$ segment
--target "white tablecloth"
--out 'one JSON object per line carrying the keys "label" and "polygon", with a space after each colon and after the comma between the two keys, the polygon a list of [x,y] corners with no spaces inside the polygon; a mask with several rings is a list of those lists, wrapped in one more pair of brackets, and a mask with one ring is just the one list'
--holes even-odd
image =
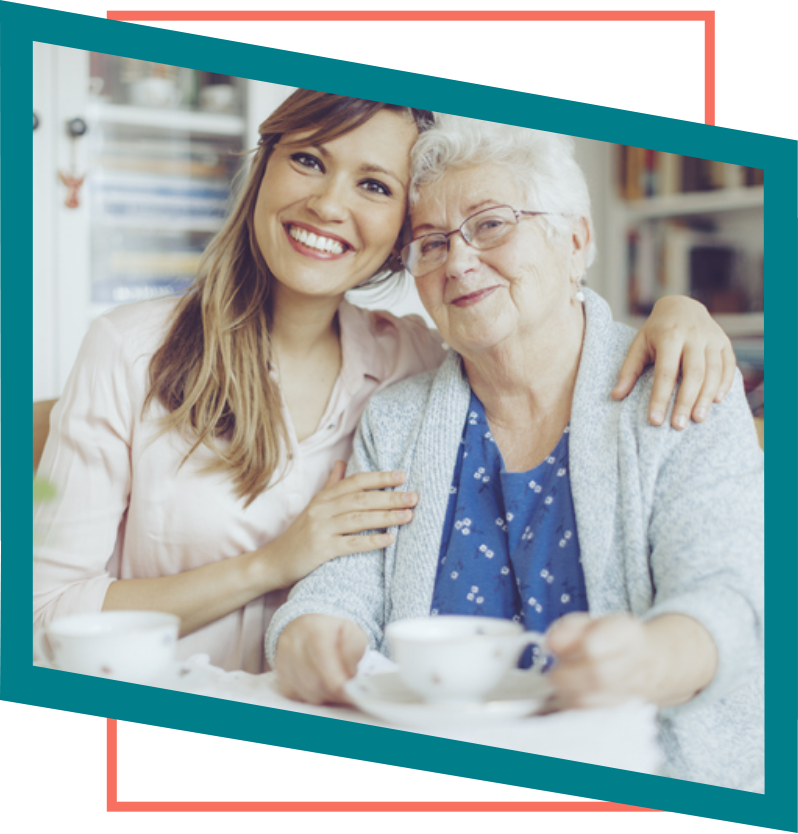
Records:
{"label": "white tablecloth", "polygon": [[[501,724],[473,728],[463,727],[433,734],[440,737],[646,773],[660,773],[662,757],[657,738],[655,706],[639,702],[630,702],[617,708],[596,710],[575,710],[547,715],[513,719]],[[162,688],[314,715],[380,726],[390,726],[351,707],[337,706],[318,707],[289,700],[278,693],[275,673],[252,675],[241,671],[227,672],[210,665],[206,656],[199,655],[177,664],[154,684]],[[365,674],[387,670],[393,665],[379,654],[369,653],[361,663],[360,673]]]}

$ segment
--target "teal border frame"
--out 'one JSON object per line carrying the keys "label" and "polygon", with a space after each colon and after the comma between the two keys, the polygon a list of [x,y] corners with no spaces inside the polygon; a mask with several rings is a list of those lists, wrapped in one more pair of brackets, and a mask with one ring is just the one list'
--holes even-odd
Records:
{"label": "teal border frame", "polygon": [[[6,2],[2,11],[7,33],[2,59],[9,109],[4,138],[7,189],[2,208],[5,236],[6,315],[1,334],[8,390],[3,418],[7,459],[0,484],[5,535],[0,614],[7,635],[6,682],[16,689],[3,695],[5,717],[107,717],[194,732],[262,740],[264,748],[307,749],[319,762],[308,775],[320,781],[298,790],[297,799],[420,799],[419,762],[445,761],[438,799],[523,799],[604,800],[666,810],[666,815],[606,814],[589,822],[729,822],[794,829],[796,820],[793,804],[796,679],[790,597],[798,569],[789,544],[788,473],[795,469],[795,448],[784,416],[793,413],[795,394],[789,385],[791,292],[796,270],[790,249],[798,228],[798,156],[788,139],[615,110],[606,106],[569,102],[541,96],[528,89],[497,89],[373,67],[365,74],[356,62],[340,61],[107,20]],[[17,403],[26,401],[31,371],[24,346],[30,334],[30,299],[24,277],[30,273],[30,155],[27,135],[31,49],[34,40],[370,98],[633,145],[764,168],[767,186],[765,236],[770,284],[787,302],[770,307],[770,376],[783,381],[771,386],[768,431],[771,443],[769,542],[773,561],[767,582],[771,635],[768,645],[767,742],[767,793],[763,796],[373,728],[33,668],[30,663],[28,632],[30,573],[27,485],[27,443],[18,443]],[[324,796],[324,779],[345,761],[361,765],[355,772],[367,777],[375,748],[392,763],[389,778],[364,780],[376,793],[361,796],[355,783],[349,795]],[[416,815],[345,815],[336,816],[335,822],[422,822]],[[582,815],[505,815],[501,822],[584,822]],[[318,820],[313,814],[269,815],[269,822]],[[440,822],[481,822],[480,815],[440,815]],[[86,822],[127,821],[128,815],[91,815]],[[190,814],[173,820],[214,822],[215,815]],[[242,813],[236,822],[263,821],[262,817]],[[147,823],[149,814],[130,817]]]}

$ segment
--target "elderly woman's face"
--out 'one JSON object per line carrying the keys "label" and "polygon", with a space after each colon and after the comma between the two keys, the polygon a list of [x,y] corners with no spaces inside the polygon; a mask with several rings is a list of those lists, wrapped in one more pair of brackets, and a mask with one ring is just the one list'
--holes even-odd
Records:
{"label": "elderly woman's face", "polygon": [[[522,219],[505,241],[495,248],[480,251],[466,244],[459,233],[450,236],[448,258],[439,268],[415,280],[421,300],[447,343],[460,353],[490,350],[510,340],[533,334],[544,324],[559,319],[573,309],[573,279],[584,274],[586,233],[583,221],[575,222],[573,236],[547,238],[540,218]],[[449,171],[436,183],[421,190],[417,203],[411,214],[412,238],[434,232],[450,232],[479,210],[504,205],[524,211],[546,211],[547,206],[527,205],[517,178],[508,166],[490,162],[464,169]]]}

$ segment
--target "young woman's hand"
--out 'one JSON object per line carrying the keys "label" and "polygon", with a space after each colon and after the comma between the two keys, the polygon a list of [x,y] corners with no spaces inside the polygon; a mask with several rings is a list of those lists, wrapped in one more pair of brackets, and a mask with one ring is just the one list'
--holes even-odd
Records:
{"label": "young woman's hand", "polygon": [[654,362],[654,384],[649,407],[649,420],[654,425],[661,425],[681,370],[682,381],[672,413],[671,424],[676,429],[685,429],[690,418],[697,422],[704,420],[713,402],[721,402],[733,383],[736,362],[731,342],[703,305],[693,299],[681,296],[667,296],[656,302],[651,315],[636,336],[619,373],[617,384],[611,395],[617,400],[626,397],[647,365]]}
{"label": "young woman's hand", "polygon": [[360,536],[357,532],[408,523],[412,517],[412,510],[419,498],[412,492],[385,492],[387,488],[399,486],[406,480],[403,472],[370,472],[344,478],[345,463],[338,461],[325,485],[284,534],[258,550],[219,560],[184,572],[162,577],[117,580],[109,586],[103,605],[103,610],[156,610],[174,613],[181,618],[181,637],[186,635],[240,608],[265,593],[292,585],[325,562],[338,556],[386,547],[393,539],[393,534],[375,533]]}
{"label": "young woman's hand", "polygon": [[344,478],[345,463],[337,461],[327,482],[285,532],[263,549],[280,587],[288,587],[334,557],[384,548],[393,542],[394,534],[382,532],[359,535],[362,531],[377,530],[408,523],[413,517],[412,508],[417,504],[418,496],[412,492],[385,490],[403,484],[407,476],[402,472],[364,472]]}
{"label": "young woman's hand", "polygon": [[691,617],[678,614],[666,614],[646,622],[624,612],[593,619],[588,613],[579,612],[567,615],[553,623],[546,634],[546,648],[555,655],[556,663],[548,677],[556,690],[550,706],[556,709],[612,706],[637,697],[664,707],[687,702],[712,681],[717,667],[717,654],[714,642],[703,626]]}
{"label": "young woman's hand", "polygon": [[299,617],[288,624],[281,634],[276,648],[275,663],[279,689],[286,697],[314,704],[331,703],[349,703],[342,686],[356,674],[358,664],[368,645],[368,639],[362,629],[350,620],[319,614],[310,614]]}

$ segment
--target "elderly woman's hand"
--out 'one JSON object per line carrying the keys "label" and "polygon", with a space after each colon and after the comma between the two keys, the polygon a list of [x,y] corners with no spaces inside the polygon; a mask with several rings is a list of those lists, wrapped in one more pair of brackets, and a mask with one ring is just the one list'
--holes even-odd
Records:
{"label": "elderly woman's hand", "polygon": [[678,614],[667,614],[645,622],[623,612],[595,619],[586,613],[574,613],[561,618],[550,627],[546,637],[547,648],[556,656],[556,664],[549,676],[555,690],[551,706],[556,709],[614,706],[632,698],[640,698],[661,706],[671,706],[687,702],[712,681],[717,667],[717,654],[714,642],[703,626],[691,617]]}
{"label": "elderly woman's hand", "polygon": [[350,620],[319,614],[309,614],[297,618],[287,625],[280,636],[276,649],[275,664],[280,692],[287,697],[314,704],[333,703],[349,703],[342,686],[356,674],[358,664],[368,646],[368,639],[362,629]]}
{"label": "elderly woman's hand", "polygon": [[654,384],[649,407],[649,421],[656,426],[662,424],[681,369],[682,381],[672,413],[671,423],[675,429],[685,429],[690,418],[697,422],[704,420],[712,403],[721,401],[732,385],[736,363],[730,340],[700,302],[681,296],[669,296],[659,300],[633,342],[618,377],[618,382],[612,393],[613,399],[621,399],[628,395],[647,365],[654,361]]}

